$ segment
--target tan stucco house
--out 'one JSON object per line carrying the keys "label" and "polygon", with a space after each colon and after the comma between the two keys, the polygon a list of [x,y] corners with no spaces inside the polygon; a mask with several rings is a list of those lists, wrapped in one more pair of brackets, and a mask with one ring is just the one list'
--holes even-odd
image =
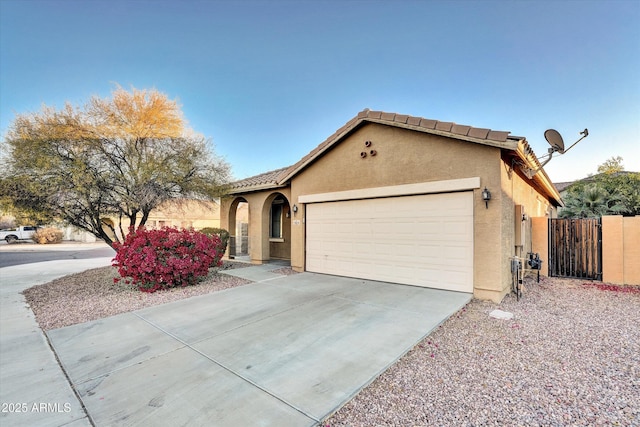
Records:
{"label": "tan stucco house", "polygon": [[[151,211],[145,225],[146,229],[159,229],[163,227],[171,227],[200,230],[204,228],[220,228],[220,202],[216,200],[174,199],[163,203]],[[118,238],[122,239],[122,234],[120,230],[118,217],[104,219],[103,221],[115,228]],[[129,221],[124,217],[122,227],[126,234],[129,227]]]}
{"label": "tan stucco house", "polygon": [[[237,206],[248,203],[249,253],[251,262],[260,264],[275,259],[287,259],[295,271],[306,271],[437,288],[470,293],[479,298],[500,301],[509,290],[511,281],[510,257],[531,251],[531,217],[553,217],[562,199],[540,165],[525,138],[512,136],[507,132],[478,128],[416,117],[367,109],[361,112],[294,165],[233,183],[230,195],[221,200],[221,227],[235,231]],[[489,201],[482,197],[485,188],[492,194]]]}

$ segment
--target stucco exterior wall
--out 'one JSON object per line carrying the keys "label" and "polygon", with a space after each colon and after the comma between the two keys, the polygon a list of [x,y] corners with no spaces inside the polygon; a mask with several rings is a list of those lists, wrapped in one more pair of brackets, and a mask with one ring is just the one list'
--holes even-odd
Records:
{"label": "stucco exterior wall", "polygon": [[[510,291],[511,275],[510,256],[526,257],[528,252],[540,252],[534,249],[533,238],[533,227],[532,218],[544,218],[545,221],[555,208],[536,186],[521,173],[517,167],[513,168],[510,159],[503,158],[501,164],[501,176],[502,180],[501,191],[501,217],[503,233],[501,244],[501,250],[504,255],[501,261],[502,286],[500,299]],[[520,228],[521,242],[516,242],[516,227]],[[540,254],[544,262],[543,269],[548,261],[546,254]],[[525,216],[525,221],[522,220],[521,211]],[[516,209],[517,204],[521,206],[521,210]]]}
{"label": "stucco exterior wall", "polygon": [[549,238],[549,218],[545,217],[531,217],[532,225],[532,252],[539,253],[541,260],[543,260],[542,268],[540,271],[540,275],[548,276],[549,270],[548,250]]}
{"label": "stucco exterior wall", "polygon": [[[292,180],[291,188],[292,203],[298,204],[299,211],[293,217],[291,259],[292,267],[299,271],[304,271],[304,250],[305,246],[304,225],[305,206],[297,202],[299,196],[304,195],[424,182],[476,177],[481,177],[481,187],[500,188],[500,149],[402,129],[375,124],[367,124],[359,128]],[[499,208],[491,201],[487,210],[481,196],[481,189],[475,189],[474,194],[474,286],[478,297],[493,299],[500,292],[502,279],[499,266],[501,257],[500,250],[501,228],[495,212]],[[376,155],[362,158],[360,152],[376,150]],[[371,141],[371,147],[365,147],[365,141]]]}
{"label": "stucco exterior wall", "polygon": [[[269,238],[269,224],[270,218],[269,214],[271,203],[278,195],[283,195],[291,207],[291,189],[287,187],[274,190],[268,190],[242,194],[241,198],[248,203],[248,211],[250,258],[252,263],[261,264],[269,261],[272,257],[288,259],[290,255],[291,240],[290,229],[291,217],[283,216],[283,226],[284,238],[282,242],[271,242]],[[221,224],[231,232],[235,233],[235,226],[229,227],[230,221],[229,213],[233,202],[239,197],[229,196],[222,199],[221,204]],[[225,257],[229,256],[229,248]]]}

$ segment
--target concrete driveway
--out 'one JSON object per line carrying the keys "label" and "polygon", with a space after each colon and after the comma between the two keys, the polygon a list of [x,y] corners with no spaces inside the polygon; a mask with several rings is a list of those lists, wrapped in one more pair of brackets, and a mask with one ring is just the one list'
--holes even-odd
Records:
{"label": "concrete driveway", "polygon": [[468,294],[307,273],[282,277],[269,271],[279,267],[267,265],[228,271],[229,275],[250,276],[258,282],[236,288],[51,331],[47,335],[94,425],[215,426],[315,426],[343,405],[448,317],[465,305],[472,297]]}

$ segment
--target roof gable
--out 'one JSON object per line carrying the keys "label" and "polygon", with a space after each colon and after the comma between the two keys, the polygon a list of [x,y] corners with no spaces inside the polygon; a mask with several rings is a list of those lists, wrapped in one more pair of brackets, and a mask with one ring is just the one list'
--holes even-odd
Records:
{"label": "roof gable", "polygon": [[328,150],[357,128],[367,122],[380,124],[408,129],[491,146],[513,150],[517,149],[517,142],[523,138],[509,136],[510,132],[506,131],[495,131],[490,129],[476,128],[451,122],[444,122],[412,116],[365,109],[349,121],[295,164],[291,166],[278,178],[281,183],[288,181]]}
{"label": "roof gable", "polygon": [[522,164],[532,170],[538,171],[532,180],[537,182],[545,189],[549,196],[559,204],[561,199],[556,189],[542,168],[533,151],[524,137],[513,136],[507,131],[499,131],[462,125],[451,122],[445,122],[419,117],[365,109],[350,120],[296,163],[291,166],[275,170],[241,180],[231,184],[230,190],[232,194],[284,187],[289,183],[291,179],[359,127],[367,123],[374,123],[416,131],[498,148],[509,151],[522,160]]}

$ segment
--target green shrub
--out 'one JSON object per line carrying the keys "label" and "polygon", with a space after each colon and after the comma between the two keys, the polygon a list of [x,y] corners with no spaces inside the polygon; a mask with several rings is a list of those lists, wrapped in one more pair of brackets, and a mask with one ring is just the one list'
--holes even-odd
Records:
{"label": "green shrub", "polygon": [[205,234],[209,236],[214,235],[220,237],[221,245],[220,249],[223,254],[225,252],[230,238],[230,235],[228,231],[221,228],[207,227],[200,230],[200,232]]}
{"label": "green shrub", "polygon": [[39,244],[54,244],[61,243],[63,239],[63,233],[61,230],[51,227],[45,228],[37,229],[32,236],[33,241]]}

